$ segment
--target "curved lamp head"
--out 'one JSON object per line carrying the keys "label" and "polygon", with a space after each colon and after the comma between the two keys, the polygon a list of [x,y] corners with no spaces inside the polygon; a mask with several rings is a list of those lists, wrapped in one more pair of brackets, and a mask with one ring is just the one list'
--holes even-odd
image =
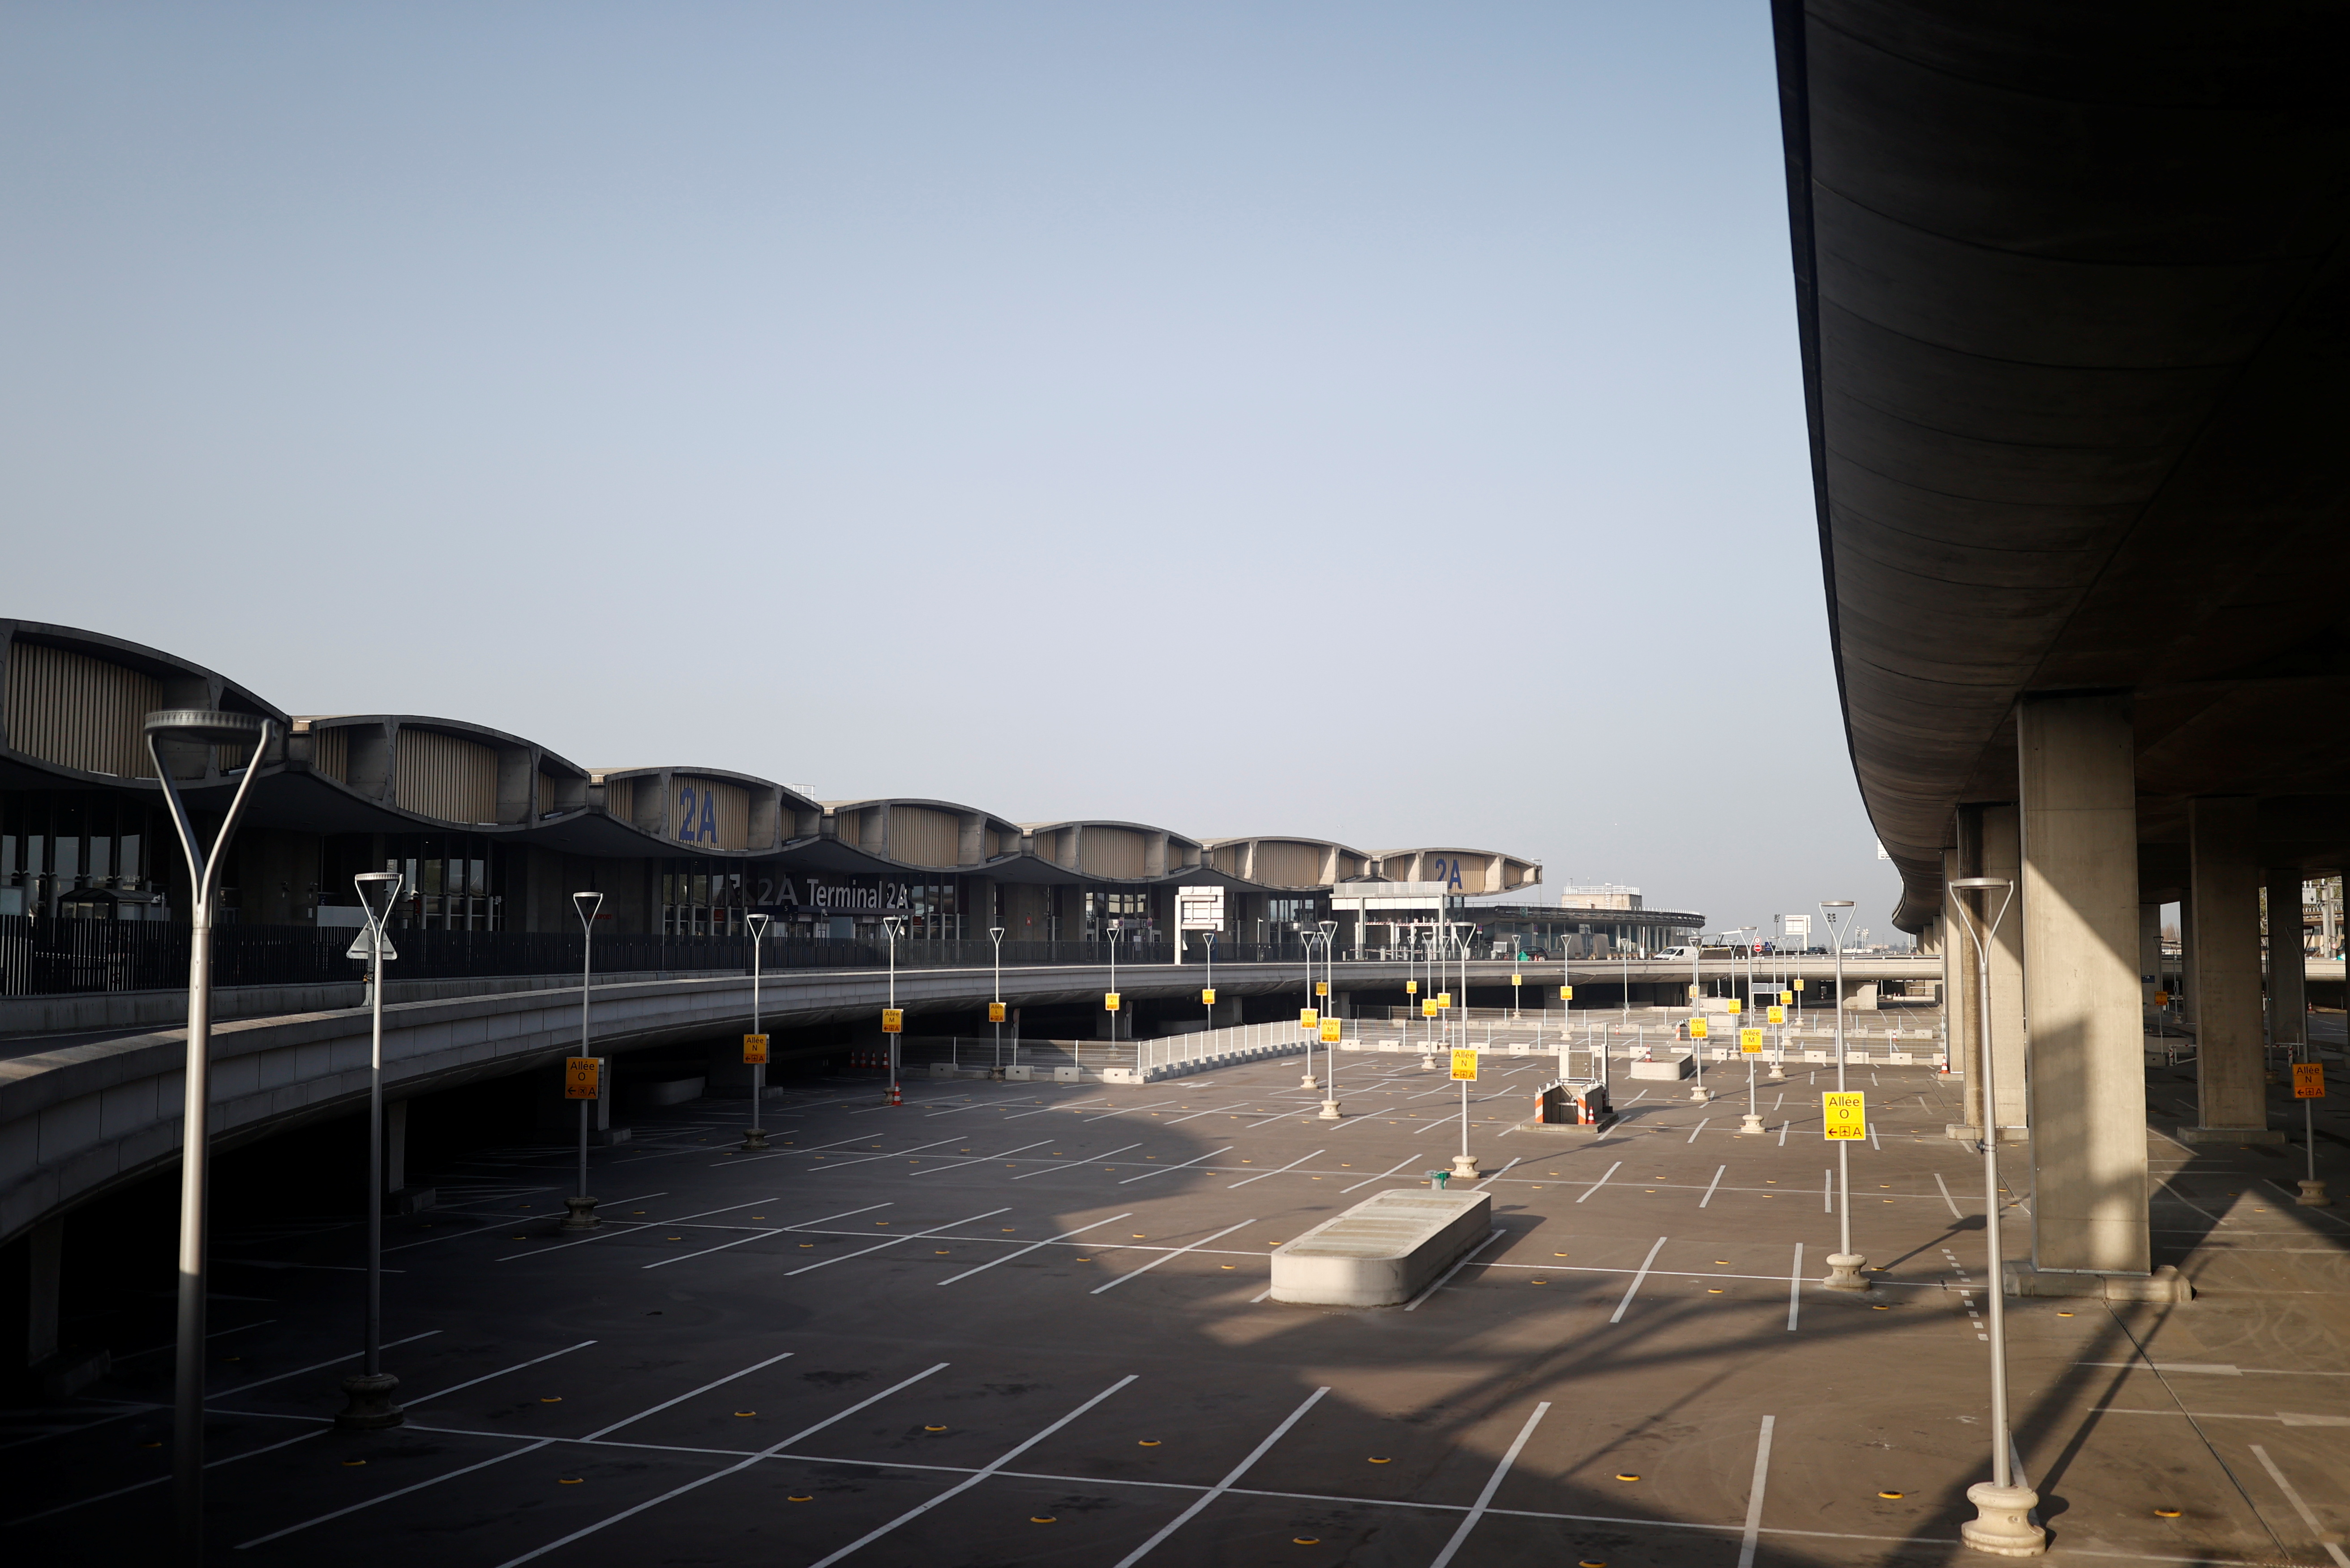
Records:
{"label": "curved lamp head", "polygon": [[260,716],[205,709],[173,709],[148,712],[142,722],[142,732],[159,741],[230,746],[251,745],[263,738],[269,722]]}
{"label": "curved lamp head", "polygon": [[893,940],[902,934],[908,922],[904,917],[889,916],[883,919],[882,923]]}
{"label": "curved lamp head", "polygon": [[1005,928],[995,926],[988,929],[988,933],[992,941],[999,943],[1005,934]]}
{"label": "curved lamp head", "polygon": [[2009,879],[1988,877],[1974,877],[1951,880],[1948,885],[1954,889],[1988,891],[2005,888],[2013,886]]}
{"label": "curved lamp head", "polygon": [[573,901],[585,928],[592,929],[592,922],[596,918],[605,896],[601,892],[585,891],[573,894]]}
{"label": "curved lamp head", "polygon": [[391,907],[398,897],[403,879],[401,873],[387,871],[357,874],[354,877],[355,888],[372,923],[379,927],[386,925]]}
{"label": "curved lamp head", "polygon": [[754,938],[754,943],[761,940],[772,920],[772,917],[766,914],[755,912],[745,916],[745,923],[749,928]]}

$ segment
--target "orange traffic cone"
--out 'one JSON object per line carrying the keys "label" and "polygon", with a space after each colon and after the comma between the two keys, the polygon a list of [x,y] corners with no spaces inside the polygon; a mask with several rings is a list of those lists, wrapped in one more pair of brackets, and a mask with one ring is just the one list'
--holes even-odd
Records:
{"label": "orange traffic cone", "polygon": [[901,1106],[903,1102],[900,1087],[894,1083],[890,1089],[888,1103],[892,1106]]}

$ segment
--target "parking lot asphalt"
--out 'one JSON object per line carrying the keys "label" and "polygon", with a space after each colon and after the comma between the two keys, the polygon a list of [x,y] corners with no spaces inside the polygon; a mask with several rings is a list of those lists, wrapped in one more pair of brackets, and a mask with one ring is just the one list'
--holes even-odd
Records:
{"label": "parking lot asphalt", "polygon": [[[637,1117],[634,1139],[592,1155],[604,1227],[584,1237],[556,1231],[574,1155],[555,1142],[484,1150],[432,1174],[442,1206],[387,1222],[386,1353],[410,1421],[381,1433],[334,1431],[338,1378],[356,1368],[359,1229],[348,1214],[220,1226],[215,1246],[209,1504],[216,1562],[255,1564],[1016,1564],[1872,1563],[1957,1563],[1966,1486],[1989,1477],[1981,1162],[1942,1131],[1957,1116],[1955,1082],[1925,1066],[1853,1068],[1873,1135],[1852,1148],[1853,1231],[1875,1284],[1864,1296],[1818,1286],[1838,1231],[1818,1096],[1833,1075],[1804,1065],[1754,1093],[1765,1133],[1740,1135],[1745,1079],[1708,1069],[1721,1098],[1692,1104],[1685,1084],[1618,1084],[1623,1120],[1603,1137],[1562,1137],[1522,1126],[1550,1061],[1492,1059],[1467,1107],[1496,1233],[1419,1301],[1387,1309],[1296,1308],[1265,1300],[1272,1249],[1379,1189],[1422,1183],[1461,1144],[1461,1090],[1411,1057],[1340,1059],[1337,1122],[1280,1060],[1141,1086],[918,1081],[890,1107],[871,1078],[803,1080],[763,1109],[772,1147],[740,1150],[748,1102],[702,1101]],[[2150,1130],[2159,1248],[2199,1289],[2186,1306],[2028,1299],[2009,1305],[2018,1454],[2064,1562],[2341,1563],[2350,1481],[2350,1222],[2291,1203],[2289,1160],[2248,1148],[2193,1152]],[[19,1563],[110,1562],[152,1551],[167,1511],[169,1348],[158,1346],[68,1405],[10,1413],[4,1543]],[[2029,1245],[2028,1153],[2005,1156],[2013,1253]]]}

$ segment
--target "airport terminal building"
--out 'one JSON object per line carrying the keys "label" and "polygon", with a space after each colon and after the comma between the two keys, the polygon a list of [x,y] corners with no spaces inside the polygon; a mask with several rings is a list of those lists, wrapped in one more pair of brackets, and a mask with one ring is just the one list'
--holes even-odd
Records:
{"label": "airport terminal building", "polygon": [[[250,766],[258,768],[223,886],[226,921],[282,928],[359,926],[353,875],[390,868],[405,876],[396,929],[574,932],[574,892],[604,894],[602,931],[684,938],[739,936],[750,913],[767,913],[780,940],[879,941],[889,918],[912,940],[985,940],[992,926],[1010,943],[1118,940],[1138,957],[1175,938],[1179,887],[1222,888],[1221,952],[1295,943],[1296,927],[1332,918],[1334,889],[1390,881],[1433,887],[1442,906],[1538,884],[1540,864],[1505,853],[1440,846],[1374,852],[1302,835],[1208,838],[1122,820],[1029,821],[935,797],[817,800],[789,785],[715,766],[586,766],[525,738],[461,720],[394,713],[292,715],[241,684],[172,655],[96,632],[0,619],[0,921],[187,921],[186,876],[140,725],[151,710],[212,706],[272,719],[277,734],[258,759],[218,746],[166,746],[162,758],[194,809],[222,812]],[[0,990],[19,982],[0,946]]]}

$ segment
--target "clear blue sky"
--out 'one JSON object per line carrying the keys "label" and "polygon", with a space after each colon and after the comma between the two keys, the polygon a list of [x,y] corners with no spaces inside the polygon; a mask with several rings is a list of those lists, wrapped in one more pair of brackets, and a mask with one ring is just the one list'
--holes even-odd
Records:
{"label": "clear blue sky", "polygon": [[1846,895],[1880,936],[1897,888],[1857,804],[1834,698],[1804,443],[1766,7],[1370,5],[15,5],[0,15],[1,612],[101,628],[208,662],[296,712],[387,710],[461,716],[531,736],[585,765],[717,764],[849,795],[932,794],[1022,817],[1127,816],[1199,835],[1310,832],[1370,847],[1451,842],[1540,857],[1551,878],[1617,879],[1731,925]]}

